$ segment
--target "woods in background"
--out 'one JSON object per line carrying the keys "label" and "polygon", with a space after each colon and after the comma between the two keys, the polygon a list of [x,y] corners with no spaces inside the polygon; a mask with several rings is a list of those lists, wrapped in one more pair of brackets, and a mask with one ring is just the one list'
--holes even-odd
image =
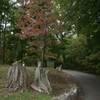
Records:
{"label": "woods in background", "polygon": [[[63,64],[63,67],[69,69],[73,69],[85,71],[99,74],[100,72],[100,44],[100,32],[100,9],[99,4],[100,6],[100,1],[98,0],[84,0],[86,1],[80,0],[53,0],[52,0],[47,3],[52,3],[52,7],[50,9],[49,15],[53,18],[50,23],[49,21],[48,29],[50,34],[46,37],[47,42],[46,42],[48,46],[46,47],[45,62],[50,61],[48,62],[52,61],[58,64],[59,63]],[[41,58],[41,50],[37,48],[40,44],[41,46],[40,42],[41,36],[38,36],[38,38],[33,37],[26,39],[22,40],[17,36],[15,36],[23,30],[16,24],[21,15],[20,8],[21,6],[19,1],[13,2],[15,1],[7,0],[1,0],[0,3],[0,63],[3,64],[10,64],[15,61],[18,60],[23,59],[27,65],[32,65],[32,66],[37,62],[35,61]],[[32,11],[35,9],[31,8],[30,8],[32,15],[31,17],[34,17]],[[36,39],[35,44],[33,42],[33,47],[31,43],[34,39],[35,41]],[[36,15],[37,18],[40,15]],[[27,23],[30,25],[33,23]],[[37,27],[40,28],[41,25]],[[34,7],[32,4],[30,5]],[[48,9],[48,5],[47,8]]]}

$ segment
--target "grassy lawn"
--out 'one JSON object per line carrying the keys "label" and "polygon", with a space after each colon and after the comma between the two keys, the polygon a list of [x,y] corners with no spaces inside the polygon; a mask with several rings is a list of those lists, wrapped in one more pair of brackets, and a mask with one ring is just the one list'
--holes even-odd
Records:
{"label": "grassy lawn", "polygon": [[[34,91],[34,93],[30,90],[26,90],[25,92],[21,93],[22,92],[11,93],[9,94],[6,90],[5,86],[6,84],[6,80],[7,72],[9,67],[6,65],[5,66],[3,65],[4,66],[0,65],[0,100],[50,100],[52,96],[45,94],[35,93]],[[32,76],[33,72],[32,68],[28,68],[29,73],[30,73],[30,71]]]}
{"label": "grassy lawn", "polygon": [[[0,96],[5,87],[6,83],[6,79],[7,75],[8,67],[7,65],[4,66],[0,65]],[[1,100],[1,99],[0,98],[0,100]]]}
{"label": "grassy lawn", "polygon": [[22,93],[21,92],[13,93],[12,94],[5,96],[7,95],[3,96],[0,96],[0,100],[50,100],[51,98],[52,97],[46,94],[34,93],[31,91],[26,91]]}

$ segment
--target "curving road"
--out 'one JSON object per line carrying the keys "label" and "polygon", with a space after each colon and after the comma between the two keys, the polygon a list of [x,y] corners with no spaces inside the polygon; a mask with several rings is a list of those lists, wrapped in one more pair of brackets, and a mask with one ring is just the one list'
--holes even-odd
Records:
{"label": "curving road", "polygon": [[73,76],[81,87],[82,87],[83,90],[85,95],[84,100],[100,100],[100,77],[98,76],[93,75],[85,73],[75,71],[74,71],[67,70],[63,72],[66,72]]}

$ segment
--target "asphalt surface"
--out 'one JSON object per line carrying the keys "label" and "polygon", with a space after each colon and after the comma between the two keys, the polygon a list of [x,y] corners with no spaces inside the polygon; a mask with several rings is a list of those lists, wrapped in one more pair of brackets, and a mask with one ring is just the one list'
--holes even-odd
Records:
{"label": "asphalt surface", "polygon": [[67,70],[64,72],[66,72],[73,76],[81,87],[82,87],[84,94],[84,100],[100,100],[100,76],[93,75],[85,73],[74,71]]}

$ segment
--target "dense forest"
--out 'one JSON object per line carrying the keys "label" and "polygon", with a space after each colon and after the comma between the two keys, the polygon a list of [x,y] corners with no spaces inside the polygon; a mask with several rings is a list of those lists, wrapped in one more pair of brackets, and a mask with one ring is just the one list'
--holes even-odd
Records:
{"label": "dense forest", "polygon": [[[60,65],[58,64],[62,64],[63,68],[68,69],[79,70],[92,73],[99,74],[100,74],[100,21],[100,0],[48,0],[47,4],[48,4],[49,7],[42,8],[40,9],[44,9],[38,13],[39,12],[35,13],[37,9],[34,8],[42,7],[43,3],[41,0],[36,0],[41,2],[40,3],[34,6],[30,5],[28,5],[28,1],[25,5],[24,2],[26,0],[0,0],[0,64],[11,64],[15,61],[20,59],[24,61],[27,66],[32,66],[36,65],[37,60],[39,59],[43,60],[45,66],[47,66],[48,61],[50,63],[54,62],[54,66],[52,63],[50,67],[54,67]],[[42,12],[46,9],[47,14],[46,19],[45,21],[44,18],[39,19],[36,18],[40,16],[44,17]],[[37,35],[37,33],[41,33],[44,31],[39,31],[45,28],[45,34],[40,35],[42,34]],[[35,22],[33,26],[32,22],[33,20],[37,20],[38,24],[38,26]],[[24,29],[29,29],[30,25],[32,29],[31,29],[27,31]],[[26,32],[26,34],[22,35],[21,33],[23,29],[24,34]],[[32,17],[28,17],[28,14],[32,15],[30,16]],[[42,25],[45,23],[45,26]],[[48,3],[51,2],[51,4]],[[31,6],[31,11],[30,9]],[[27,33],[32,33],[30,34]]]}

